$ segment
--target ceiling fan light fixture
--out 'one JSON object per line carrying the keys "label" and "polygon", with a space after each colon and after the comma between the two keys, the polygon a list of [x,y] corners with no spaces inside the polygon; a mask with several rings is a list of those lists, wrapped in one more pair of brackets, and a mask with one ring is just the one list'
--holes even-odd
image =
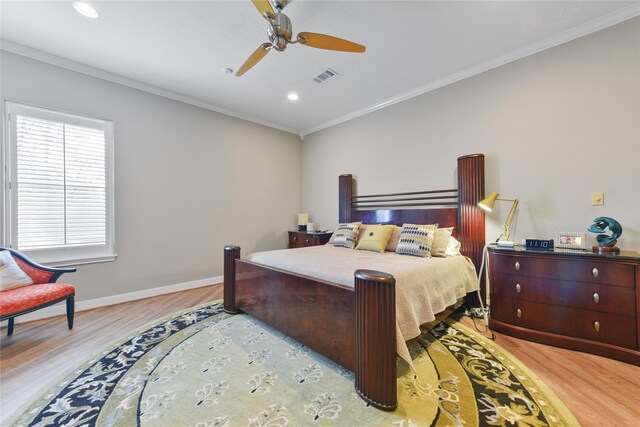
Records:
{"label": "ceiling fan light fixture", "polygon": [[289,100],[294,102],[298,100],[299,99],[299,95],[297,93],[293,92],[290,92],[287,97]]}
{"label": "ceiling fan light fixture", "polygon": [[99,17],[99,14],[95,8],[89,4],[85,2],[79,1],[74,1],[73,5],[75,10],[82,15],[89,18],[95,19]]}

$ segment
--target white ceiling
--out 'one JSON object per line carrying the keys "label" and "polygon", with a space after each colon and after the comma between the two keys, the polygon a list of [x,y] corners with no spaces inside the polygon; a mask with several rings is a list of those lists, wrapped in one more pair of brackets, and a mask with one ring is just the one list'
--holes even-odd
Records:
{"label": "white ceiling", "polygon": [[[284,10],[292,21],[294,35],[302,31],[329,34],[366,45],[367,51],[361,54],[322,50],[293,44],[283,52],[272,51],[243,77],[223,73],[225,67],[236,70],[261,43],[268,41],[266,33],[267,24],[249,0],[221,1],[89,1],[100,13],[99,19],[89,19],[76,13],[70,1],[2,1],[0,5],[2,49],[22,54],[287,131],[304,135],[436,88],[640,15],[640,2],[594,1],[502,1],[462,2],[440,1],[317,1],[291,0]],[[340,75],[320,85],[312,80],[328,67]],[[290,91],[298,92],[301,98],[295,103],[287,100]]]}

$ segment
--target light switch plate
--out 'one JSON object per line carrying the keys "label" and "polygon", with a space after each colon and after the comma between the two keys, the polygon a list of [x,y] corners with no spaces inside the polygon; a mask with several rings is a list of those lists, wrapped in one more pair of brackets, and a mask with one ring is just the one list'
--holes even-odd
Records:
{"label": "light switch plate", "polygon": [[600,206],[604,205],[604,193],[592,193],[592,206]]}

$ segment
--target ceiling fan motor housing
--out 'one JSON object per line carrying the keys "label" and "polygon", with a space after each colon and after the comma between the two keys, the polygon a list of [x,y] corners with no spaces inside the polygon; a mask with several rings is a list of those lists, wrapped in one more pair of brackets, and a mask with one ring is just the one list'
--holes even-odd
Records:
{"label": "ceiling fan motor housing", "polygon": [[284,13],[277,13],[274,19],[270,21],[270,25],[268,29],[268,36],[273,45],[276,50],[281,51],[285,50],[287,43],[291,40],[292,32],[292,27],[290,19]]}

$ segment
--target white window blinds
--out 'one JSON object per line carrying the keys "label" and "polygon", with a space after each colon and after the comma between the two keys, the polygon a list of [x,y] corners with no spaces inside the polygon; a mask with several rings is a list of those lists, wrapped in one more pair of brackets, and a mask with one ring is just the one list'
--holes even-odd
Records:
{"label": "white window blinds", "polygon": [[109,185],[110,179],[110,123],[46,110],[12,104],[9,109],[13,156],[10,205],[12,205],[10,231],[12,246],[24,251],[39,251],[50,256],[52,251],[62,249],[66,256],[61,255],[52,257],[59,261],[84,258],[76,252],[86,248],[93,248],[94,252],[86,257],[96,256],[95,249],[102,247],[101,255],[112,254],[112,190]]}
{"label": "white window blinds", "polygon": [[106,240],[105,135],[103,130],[85,128],[18,115],[16,119],[17,133],[17,209],[18,247],[24,250],[69,245],[104,244]]}

